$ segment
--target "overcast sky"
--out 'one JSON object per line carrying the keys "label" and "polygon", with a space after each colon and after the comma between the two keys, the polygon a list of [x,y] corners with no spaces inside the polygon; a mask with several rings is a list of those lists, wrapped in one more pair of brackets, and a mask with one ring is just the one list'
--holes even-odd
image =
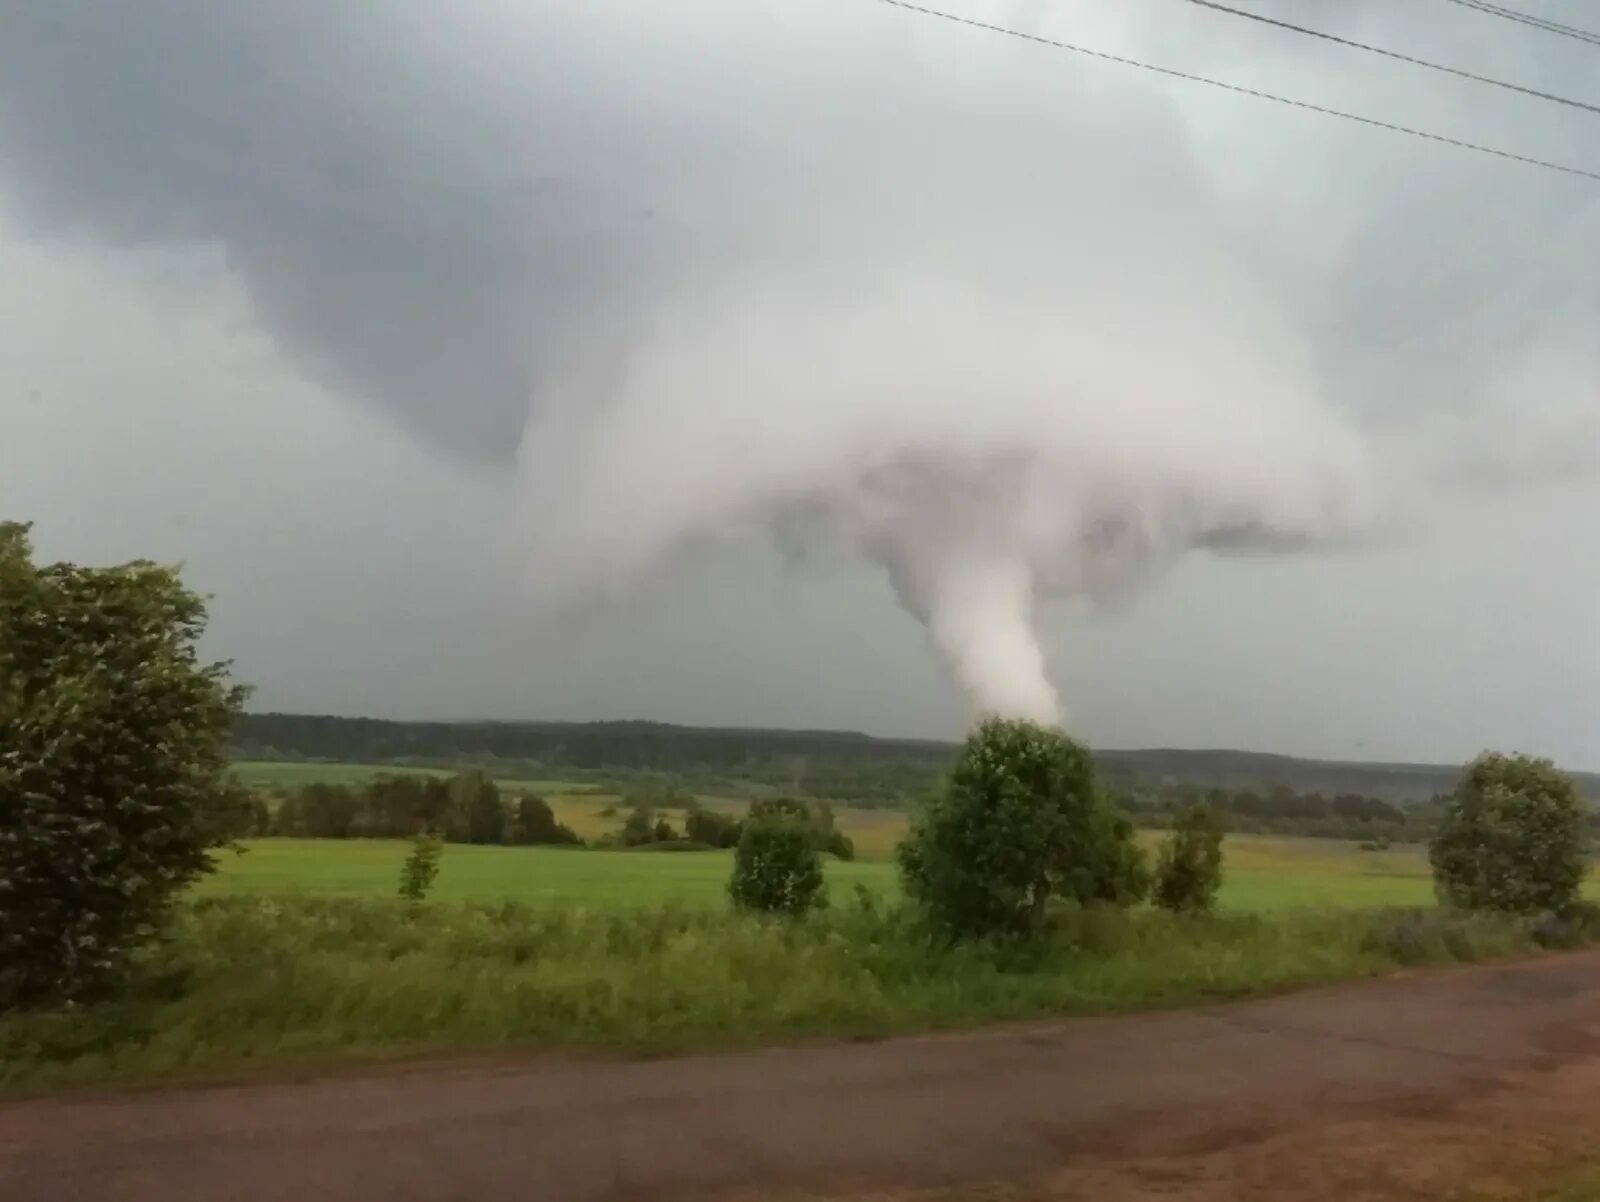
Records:
{"label": "overcast sky", "polygon": [[[956,736],[970,710],[866,535],[861,480],[973,440],[1012,463],[1034,420],[1055,423],[1031,471],[1070,473],[1115,459],[1155,497],[1185,445],[1212,466],[1172,494],[1299,535],[1311,511],[1346,534],[1218,555],[1215,534],[1141,507],[1138,546],[1114,541],[1118,587],[1091,588],[1048,563],[1038,626],[1072,729],[1103,746],[1224,746],[1348,758],[1457,760],[1494,745],[1600,769],[1600,184],[938,21],[870,0],[731,0],[217,5],[206,0],[14,0],[0,9],[0,517],[30,519],[45,558],[176,560],[214,600],[210,647],[256,687],[255,707],[415,718],[624,718]],[[1600,116],[1407,67],[1172,0],[944,0],[944,8],[1069,42],[1600,172]],[[1600,104],[1600,49],[1448,4],[1240,0],[1239,6]],[[1581,22],[1583,6],[1522,0],[1525,9]],[[1345,474],[1345,435],[1365,466]]]}

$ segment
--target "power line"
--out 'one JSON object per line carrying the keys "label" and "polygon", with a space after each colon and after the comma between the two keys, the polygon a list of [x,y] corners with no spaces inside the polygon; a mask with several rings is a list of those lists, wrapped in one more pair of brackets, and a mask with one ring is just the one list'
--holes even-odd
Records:
{"label": "power line", "polygon": [[1215,0],[1187,0],[1191,4],[1385,57],[1402,62],[1544,100],[1600,114],[1600,105],[1572,99],[1398,52],[1220,3]]}
{"label": "power line", "polygon": [[1449,0],[1450,3],[1522,24],[1547,32],[1565,36],[1600,47],[1600,34],[1546,19],[1481,0]]}
{"label": "power line", "polygon": [[1574,176],[1600,181],[1600,172],[1537,158],[1371,117],[1365,116],[1157,65],[926,7],[904,0],[876,0],[881,3],[910,12],[980,29],[1034,43],[1209,86],[1235,93],[1359,123]]}

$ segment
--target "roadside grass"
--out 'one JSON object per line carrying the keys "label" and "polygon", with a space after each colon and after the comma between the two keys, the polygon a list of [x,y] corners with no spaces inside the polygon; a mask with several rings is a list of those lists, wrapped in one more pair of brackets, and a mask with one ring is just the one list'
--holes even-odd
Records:
{"label": "roadside grass", "polygon": [[1025,947],[939,946],[926,939],[912,914],[865,891],[801,921],[767,921],[719,907],[671,904],[654,907],[433,903],[417,907],[374,898],[203,896],[180,910],[168,939],[145,956],[132,994],[118,1004],[0,1016],[0,1089],[12,1092],[94,1082],[227,1074],[257,1066],[305,1066],[417,1053],[519,1047],[605,1046],[654,1051],[822,1035],[854,1037],[1234,997],[1386,972],[1401,964],[1466,961],[1510,954],[1534,946],[1528,924],[1441,913],[1303,912],[1179,919],[1154,911],[1062,911],[1048,936]]}

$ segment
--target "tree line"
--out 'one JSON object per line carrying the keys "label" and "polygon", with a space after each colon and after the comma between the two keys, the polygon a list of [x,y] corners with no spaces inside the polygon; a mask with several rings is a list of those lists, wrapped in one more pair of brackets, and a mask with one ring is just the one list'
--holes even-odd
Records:
{"label": "tree line", "polygon": [[[315,760],[444,767],[476,766],[501,779],[563,776],[622,784],[643,773],[666,774],[699,793],[760,792],[827,798],[860,806],[906,807],[935,791],[958,747],[942,741],[877,738],[853,732],[688,727],[654,722],[407,722],[319,715],[244,713],[234,717],[227,752],[234,759]],[[1178,793],[1174,809],[1194,800],[1195,791],[1219,790],[1230,795],[1361,796],[1407,807],[1451,791],[1459,768],[1449,765],[1348,763],[1225,750],[1096,750],[1097,779],[1121,798]],[[1574,773],[1579,791],[1600,802],[1600,775]]]}
{"label": "tree line", "polygon": [[[585,841],[558,819],[547,800],[531,793],[506,793],[484,771],[472,770],[449,777],[420,774],[387,774],[359,784],[310,783],[281,791],[273,804],[262,794],[236,787],[228,793],[216,824],[220,835],[234,839],[269,836],[340,839],[437,837],[445,843],[566,846],[585,847]],[[692,795],[674,788],[652,785],[630,791],[608,811],[620,820],[618,828],[597,838],[591,846],[640,849],[705,850],[736,848],[743,832],[742,818],[708,807]],[[792,799],[818,851],[843,859],[854,858],[853,842],[838,828],[832,806],[809,799]],[[667,811],[682,811],[679,827],[674,825]]]}

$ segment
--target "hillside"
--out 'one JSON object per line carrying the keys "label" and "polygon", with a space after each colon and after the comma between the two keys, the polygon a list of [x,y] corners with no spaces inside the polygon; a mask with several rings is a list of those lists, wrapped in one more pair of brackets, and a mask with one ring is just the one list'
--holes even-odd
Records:
{"label": "hillside", "polygon": [[[639,721],[568,723],[542,722],[400,722],[365,718],[267,713],[240,716],[230,750],[239,759],[311,759],[381,763],[448,763],[514,761],[554,770],[588,772],[656,772],[799,787],[822,794],[888,802],[927,787],[954,755],[954,745],[936,741],[879,738],[855,732],[689,727]],[[1394,801],[1423,800],[1452,786],[1460,766],[1329,761],[1232,750],[1143,749],[1098,751],[1097,759],[1108,782],[1120,787],[1169,785],[1265,792],[1284,787],[1299,793],[1354,794]],[[1588,797],[1600,802],[1600,774],[1577,773],[1578,783]]]}

